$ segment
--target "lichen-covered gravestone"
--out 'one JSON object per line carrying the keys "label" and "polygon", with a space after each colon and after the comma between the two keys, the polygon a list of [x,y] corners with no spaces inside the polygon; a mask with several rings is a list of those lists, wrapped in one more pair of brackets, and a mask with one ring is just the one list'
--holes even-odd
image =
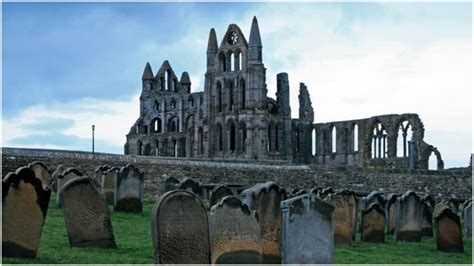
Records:
{"label": "lichen-covered gravestone", "polygon": [[265,263],[281,263],[281,233],[282,219],[281,215],[280,202],[285,199],[285,191],[279,187],[275,182],[268,182],[258,184],[241,192],[240,197],[243,203],[247,205],[252,210],[257,211],[261,232],[262,249],[263,261]]}
{"label": "lichen-covered gravestone", "polygon": [[365,242],[380,243],[384,243],[385,231],[385,213],[378,203],[372,203],[369,207],[362,211],[362,223],[361,240]]}
{"label": "lichen-covered gravestone", "polygon": [[463,210],[463,216],[464,228],[464,232],[466,237],[471,237],[472,235],[472,200],[465,203]]}
{"label": "lichen-covered gravestone", "polygon": [[196,195],[191,192],[182,190],[174,190],[166,193],[159,198],[152,211],[152,238],[155,256],[155,262],[159,264],[208,264],[210,260],[209,232],[207,212],[202,202]]}
{"label": "lichen-covered gravestone", "polygon": [[421,199],[414,191],[408,191],[397,199],[397,217],[395,231],[395,241],[420,242],[421,240],[422,234],[421,230],[422,226],[422,222],[423,216],[422,217],[423,205]]}
{"label": "lichen-covered gravestone", "polygon": [[355,197],[353,192],[347,191],[341,191],[329,195],[325,200],[332,204],[335,208],[333,220],[334,228],[334,244],[336,247],[347,246],[351,246],[355,220]]}
{"label": "lichen-covered gravestone", "polygon": [[[374,190],[366,196],[364,197],[360,203],[359,210],[359,214],[361,218],[362,216],[362,212],[368,208],[371,205],[375,203],[379,205],[384,211],[385,212],[387,204],[387,203],[386,199],[382,196],[382,193],[378,190]],[[361,221],[359,228],[359,232],[363,231],[362,230],[362,223]]]}
{"label": "lichen-covered gravestone", "polygon": [[333,261],[334,237],[333,233],[332,215],[335,207],[312,193],[285,200],[281,204],[283,219],[282,254],[282,263],[287,264],[331,264]]}
{"label": "lichen-covered gravestone", "polygon": [[435,236],[437,244],[437,249],[441,251],[448,252],[463,252],[462,234],[460,220],[459,216],[453,212],[452,208],[442,203],[437,205],[436,206],[433,215],[434,219]]}
{"label": "lichen-covered gravestone", "polygon": [[386,221],[387,233],[389,234],[393,234],[395,229],[396,221],[396,216],[397,210],[396,206],[397,198],[400,196],[397,194],[391,193],[393,194],[389,194],[386,203]]}
{"label": "lichen-covered gravestone", "polygon": [[165,176],[162,187],[162,194],[166,193],[166,192],[178,189],[179,183],[179,181],[175,178],[171,176],[163,175]]}
{"label": "lichen-covered gravestone", "polygon": [[114,205],[115,200],[116,180],[118,175],[119,169],[120,168],[114,167],[110,167],[102,173],[101,181],[101,185],[104,193],[105,194],[108,205]]}
{"label": "lichen-covered gravestone", "polygon": [[111,167],[108,165],[100,165],[102,166],[98,166],[95,170],[95,176],[99,184],[102,184],[103,176],[104,172],[110,169]]}
{"label": "lichen-covered gravestone", "polygon": [[115,187],[114,206],[114,211],[127,212],[142,212],[143,206],[142,200],[143,196],[144,183],[144,176],[142,172],[132,164],[129,164],[121,168],[116,177]]}
{"label": "lichen-covered gravestone", "polygon": [[210,206],[212,206],[218,203],[223,198],[227,196],[232,196],[233,194],[231,189],[226,186],[222,184],[220,184],[213,188],[210,195]]}
{"label": "lichen-covered gravestone", "polygon": [[54,183],[52,189],[56,194],[58,190],[58,188],[59,178],[58,177],[64,173],[67,169],[64,165],[61,164],[60,163],[52,174],[52,178],[54,181]]}
{"label": "lichen-covered gravestone", "polygon": [[77,178],[83,177],[83,173],[78,170],[74,168],[68,168],[58,175],[57,178],[57,205],[58,208],[62,208],[61,202],[59,196],[60,198],[60,192],[64,185],[70,181]]}
{"label": "lichen-covered gravestone", "polygon": [[179,183],[178,188],[192,192],[198,196],[202,198],[203,190],[199,182],[190,177],[186,177]]}
{"label": "lichen-covered gravestone", "polygon": [[34,172],[36,177],[40,179],[42,181],[42,185],[44,189],[49,189],[49,187],[53,185],[53,180],[51,175],[49,171],[45,165],[41,162],[37,161],[31,162],[33,163],[28,164],[28,167],[32,169]]}
{"label": "lichen-covered gravestone", "polygon": [[226,196],[218,203],[213,206],[209,215],[209,225],[210,241],[211,261],[212,264],[258,264],[262,263],[261,249],[260,228],[255,212],[249,210],[248,206],[242,203],[237,197],[231,196]]}
{"label": "lichen-covered gravestone", "polygon": [[102,191],[96,179],[83,176],[71,180],[64,185],[59,192],[59,199],[63,208],[66,227],[68,235],[69,243],[71,247],[88,247],[111,248],[116,248],[112,226],[105,196]]}
{"label": "lichen-covered gravestone", "polygon": [[25,167],[21,167],[14,173],[8,173],[2,182],[2,256],[7,257],[30,258],[35,258],[39,245],[45,219],[47,213],[51,192],[51,190],[44,190],[41,180],[36,177],[32,169]]}

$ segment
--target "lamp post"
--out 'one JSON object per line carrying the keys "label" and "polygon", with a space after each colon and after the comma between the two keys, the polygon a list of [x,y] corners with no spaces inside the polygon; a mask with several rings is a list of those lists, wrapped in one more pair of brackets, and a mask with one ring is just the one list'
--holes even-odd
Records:
{"label": "lamp post", "polygon": [[92,154],[96,153],[95,152],[94,149],[94,137],[95,125],[92,125]]}

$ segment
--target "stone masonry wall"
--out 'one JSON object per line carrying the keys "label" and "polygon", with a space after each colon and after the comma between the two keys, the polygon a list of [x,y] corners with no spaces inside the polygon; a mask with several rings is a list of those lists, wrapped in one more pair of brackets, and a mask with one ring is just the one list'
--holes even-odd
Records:
{"label": "stone masonry wall", "polygon": [[33,149],[2,148],[2,177],[4,177],[7,173],[36,160],[44,162],[50,171],[54,171],[58,164],[62,164],[68,167],[75,167],[89,175],[93,176],[96,167],[104,164],[121,167],[128,163],[132,163],[145,173],[145,193],[160,195],[162,178],[167,175],[181,179],[185,177],[192,177],[203,183],[216,183],[239,184],[251,186],[256,183],[274,180],[289,190],[296,188],[308,190],[312,187],[318,186],[322,187],[347,188],[362,194],[378,189],[382,189],[386,192],[402,193],[409,189],[419,192],[429,192],[438,197],[455,197],[461,199],[471,198],[472,192],[472,175],[470,169],[436,171],[420,170],[377,169],[342,166],[294,165],[281,161],[271,161],[263,162],[192,159],[164,158],[145,156],[117,155],[113,154],[94,154],[87,152]]}

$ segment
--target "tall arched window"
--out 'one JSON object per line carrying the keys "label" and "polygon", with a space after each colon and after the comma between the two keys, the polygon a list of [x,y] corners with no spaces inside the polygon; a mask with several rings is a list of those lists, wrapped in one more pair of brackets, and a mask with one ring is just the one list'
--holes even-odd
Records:
{"label": "tall arched window", "polygon": [[226,57],[224,53],[222,51],[219,55],[219,68],[221,72],[225,72],[227,71],[226,64]]}
{"label": "tall arched window", "polygon": [[246,141],[247,135],[245,122],[241,121],[239,124],[239,139],[240,137],[239,151],[244,152],[246,151]]}
{"label": "tall arched window", "polygon": [[222,111],[222,87],[220,82],[218,81],[216,85],[216,97],[217,111],[220,112]]}
{"label": "tall arched window", "polygon": [[397,140],[397,157],[408,157],[408,152],[409,154],[408,148],[408,144],[412,139],[413,135],[413,131],[411,126],[408,121],[404,121],[399,125],[398,129]]}
{"label": "tall arched window", "polygon": [[353,128],[352,132],[353,130],[353,151],[356,152],[358,151],[358,125],[356,124],[354,124]]}
{"label": "tall arched window", "polygon": [[164,77],[164,85],[166,90],[169,90],[169,81],[170,83],[169,78],[169,73],[170,72],[166,71]]}
{"label": "tall arched window", "polygon": [[438,163],[436,154],[433,152],[432,151],[429,157],[428,164],[428,169],[431,170],[438,170]]}
{"label": "tall arched window", "polygon": [[201,153],[201,156],[204,152],[204,148],[203,133],[203,128],[201,127],[199,127],[198,132],[198,146],[199,144],[198,151],[200,155]]}
{"label": "tall arched window", "polygon": [[236,65],[235,61],[235,57],[233,53],[230,53],[229,58],[230,56],[230,71],[235,71],[235,65]]}
{"label": "tall arched window", "polygon": [[374,127],[372,131],[372,141],[371,158],[377,158],[381,159],[387,157],[387,149],[388,145],[387,140],[387,132],[384,126],[379,121]]}
{"label": "tall arched window", "polygon": [[161,133],[162,131],[162,122],[160,118],[156,118],[152,120],[151,128],[151,132],[154,133]]}
{"label": "tall arched window", "polygon": [[245,81],[246,80],[242,79],[240,81],[240,91],[241,101],[240,99],[241,105],[241,109],[245,109],[246,103],[246,94]]}
{"label": "tall arched window", "polygon": [[317,144],[316,133],[316,129],[313,129],[312,132],[312,155],[315,156],[316,154]]}
{"label": "tall arched window", "polygon": [[233,123],[232,122],[230,126],[230,130],[229,135],[230,133],[229,142],[230,140],[229,147],[231,152],[234,152],[236,147],[236,133],[235,124]]}
{"label": "tall arched window", "polygon": [[217,139],[217,143],[218,151],[222,151],[223,149],[223,135],[222,126],[219,124],[217,124],[216,131]]}
{"label": "tall arched window", "polygon": [[233,111],[234,109],[234,81],[232,80],[228,82],[229,86],[229,111]]}
{"label": "tall arched window", "polygon": [[331,136],[331,149],[332,153],[336,153],[337,151],[337,136],[336,127],[334,126],[332,127]]}
{"label": "tall arched window", "polygon": [[242,52],[239,52],[238,57],[238,70],[243,70],[243,61]]}

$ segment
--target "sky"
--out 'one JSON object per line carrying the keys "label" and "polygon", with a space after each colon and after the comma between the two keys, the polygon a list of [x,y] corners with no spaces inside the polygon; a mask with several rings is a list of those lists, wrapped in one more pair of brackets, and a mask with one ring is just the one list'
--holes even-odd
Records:
{"label": "sky", "polygon": [[95,124],[95,151],[122,154],[126,135],[139,115],[139,97],[141,90],[141,76],[147,61],[156,72],[164,60],[168,60],[178,76],[185,70],[191,75],[192,91],[202,91],[206,66],[206,48],[210,28],[215,28],[219,44],[229,24],[236,23],[248,39],[253,15],[257,16],[263,45],[263,59],[267,72],[268,96],[275,98],[277,73],[288,72],[290,81],[292,116],[296,118],[298,114],[298,90],[300,81],[308,86],[315,113],[315,123],[365,118],[385,114],[418,113],[424,124],[426,142],[437,147],[443,157],[446,168],[468,165],[472,147],[472,3],[200,3],[3,3],[2,26],[2,146],[78,150],[91,151],[91,125]]}

